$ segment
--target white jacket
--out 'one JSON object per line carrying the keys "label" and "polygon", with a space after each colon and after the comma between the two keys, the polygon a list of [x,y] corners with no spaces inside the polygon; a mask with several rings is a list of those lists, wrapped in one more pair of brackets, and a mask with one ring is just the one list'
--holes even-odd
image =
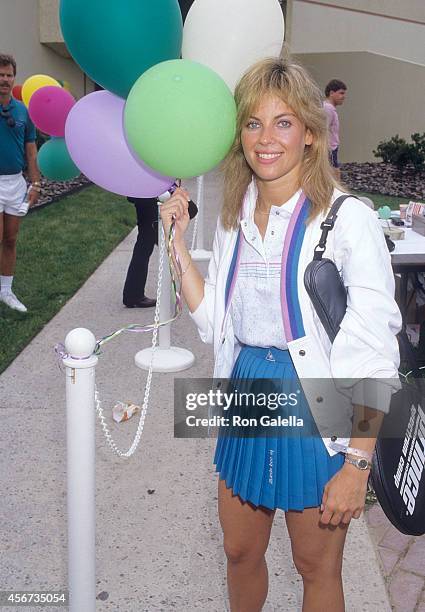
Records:
{"label": "white jacket", "polygon": [[[288,349],[318,427],[330,455],[336,452],[328,446],[335,430],[339,432],[338,443],[348,443],[351,429],[352,403],[364,404],[364,385],[355,385],[344,395],[334,387],[335,397],[330,397],[332,384],[321,385],[319,380],[312,383],[311,379],[365,379],[369,378],[392,379],[391,384],[381,385],[377,405],[373,406],[374,399],[366,404],[387,411],[392,392],[398,388],[399,351],[396,336],[401,327],[401,316],[394,298],[394,280],[390,257],[381,228],[374,212],[356,198],[347,198],[341,206],[335,226],[328,236],[325,256],[334,260],[348,290],[347,311],[332,346],[304,287],[304,271],[310,261],[321,234],[320,224],[327,215],[317,217],[307,225],[300,256],[298,274],[299,298],[306,335],[288,343]],[[213,343],[215,360],[214,378],[228,378],[241,347],[234,335],[229,303],[226,312],[224,300],[226,283],[238,232],[224,230],[219,219],[217,225],[203,299],[197,309],[191,315],[198,327],[201,339],[207,343]],[[327,422],[322,410],[327,401],[337,401],[341,406],[341,423]],[[253,213],[257,195],[256,185],[253,180],[246,195],[241,223]],[[333,200],[344,194],[335,189]]]}

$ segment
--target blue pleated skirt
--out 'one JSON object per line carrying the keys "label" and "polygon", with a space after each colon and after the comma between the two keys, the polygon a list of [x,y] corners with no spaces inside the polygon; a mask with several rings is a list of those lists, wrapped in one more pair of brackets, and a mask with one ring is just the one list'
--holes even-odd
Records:
{"label": "blue pleated skirt", "polygon": [[[305,428],[297,434],[296,428],[292,428],[289,435],[245,437],[239,434],[235,436],[219,433],[214,460],[220,479],[224,480],[227,486],[244,501],[248,501],[257,506],[263,506],[270,509],[295,510],[301,511],[305,508],[320,506],[325,485],[342,466],[344,461],[344,455],[338,454],[331,457],[316,429],[307,403],[304,398],[295,408],[291,408],[291,415],[305,418],[308,413],[312,436],[306,434]],[[294,380],[294,385],[299,387],[297,375],[288,350],[273,349],[244,346],[241,351],[235,364],[231,376],[232,380],[255,379]],[[283,390],[288,391],[287,381]]]}

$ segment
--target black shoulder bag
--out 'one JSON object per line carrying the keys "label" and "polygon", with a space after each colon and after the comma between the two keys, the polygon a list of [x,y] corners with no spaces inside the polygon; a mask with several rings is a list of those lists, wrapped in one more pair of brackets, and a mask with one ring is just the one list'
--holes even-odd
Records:
{"label": "black shoulder bag", "polygon": [[305,271],[304,278],[305,287],[320,320],[331,342],[333,342],[339,330],[340,324],[345,314],[347,306],[347,291],[335,264],[331,259],[323,258],[329,231],[333,229],[340,206],[350,195],[341,196],[335,200],[327,217],[321,224],[322,233],[318,244],[315,248],[313,260],[308,265]]}
{"label": "black shoulder bag", "polygon": [[[402,381],[402,388],[392,396],[389,413],[385,415],[376,444],[372,462],[371,479],[379,502],[388,519],[400,532],[410,535],[423,535],[425,531],[425,383],[417,366],[413,352],[404,331],[399,336],[399,343],[413,374],[413,381]],[[314,251],[314,258],[307,266],[304,277],[305,287],[320,320],[332,343],[338,332],[347,307],[347,292],[334,261],[323,257],[326,247],[328,233],[333,229],[339,209],[344,200],[351,196],[345,195],[335,200],[327,217],[321,225],[322,233],[320,240]]]}

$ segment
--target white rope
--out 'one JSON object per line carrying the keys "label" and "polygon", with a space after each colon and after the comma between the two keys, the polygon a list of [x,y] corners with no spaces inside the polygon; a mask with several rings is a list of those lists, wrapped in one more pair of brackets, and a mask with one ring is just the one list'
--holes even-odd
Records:
{"label": "white rope", "polygon": [[133,441],[130,447],[127,451],[120,450],[113,438],[106,421],[98,391],[97,386],[95,386],[95,407],[107,443],[111,450],[117,455],[122,458],[128,458],[132,456],[136,450],[140,441],[143,432],[149,401],[151,386],[155,351],[157,344],[158,328],[160,320],[160,305],[162,282],[164,261],[165,245],[165,238],[161,234],[160,254],[159,258],[158,281],[156,304],[154,319],[154,326],[152,338],[152,354],[146,382],[144,397],[137,430]]}

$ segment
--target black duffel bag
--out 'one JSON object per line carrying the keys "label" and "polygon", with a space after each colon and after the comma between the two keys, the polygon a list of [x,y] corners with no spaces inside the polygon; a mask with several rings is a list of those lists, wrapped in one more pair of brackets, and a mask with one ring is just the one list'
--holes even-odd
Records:
{"label": "black duffel bag", "polygon": [[[413,352],[405,332],[400,332],[399,337],[400,349],[410,367],[412,376],[401,380],[401,389],[392,396],[390,410],[385,416],[378,436],[372,461],[371,478],[379,503],[390,522],[402,533],[415,536],[425,534],[425,478],[424,474],[425,452],[425,382],[416,364]],[[323,258],[328,234],[334,226],[339,208],[347,196],[340,196],[334,203],[326,219],[321,225],[322,233],[319,243],[315,248],[313,261],[307,266],[304,277],[304,282],[307,292],[331,342],[333,342],[339,330],[347,305],[347,293],[335,264],[331,259]]]}
{"label": "black duffel bag", "polygon": [[371,480],[378,499],[386,516],[399,531],[405,534],[418,536],[425,534],[425,477],[424,473],[425,455],[425,381],[416,365],[410,345],[405,332],[400,332],[399,337],[400,351],[411,368],[411,376],[402,381],[402,388],[392,396],[390,411],[384,418],[377,441],[372,461]]}

